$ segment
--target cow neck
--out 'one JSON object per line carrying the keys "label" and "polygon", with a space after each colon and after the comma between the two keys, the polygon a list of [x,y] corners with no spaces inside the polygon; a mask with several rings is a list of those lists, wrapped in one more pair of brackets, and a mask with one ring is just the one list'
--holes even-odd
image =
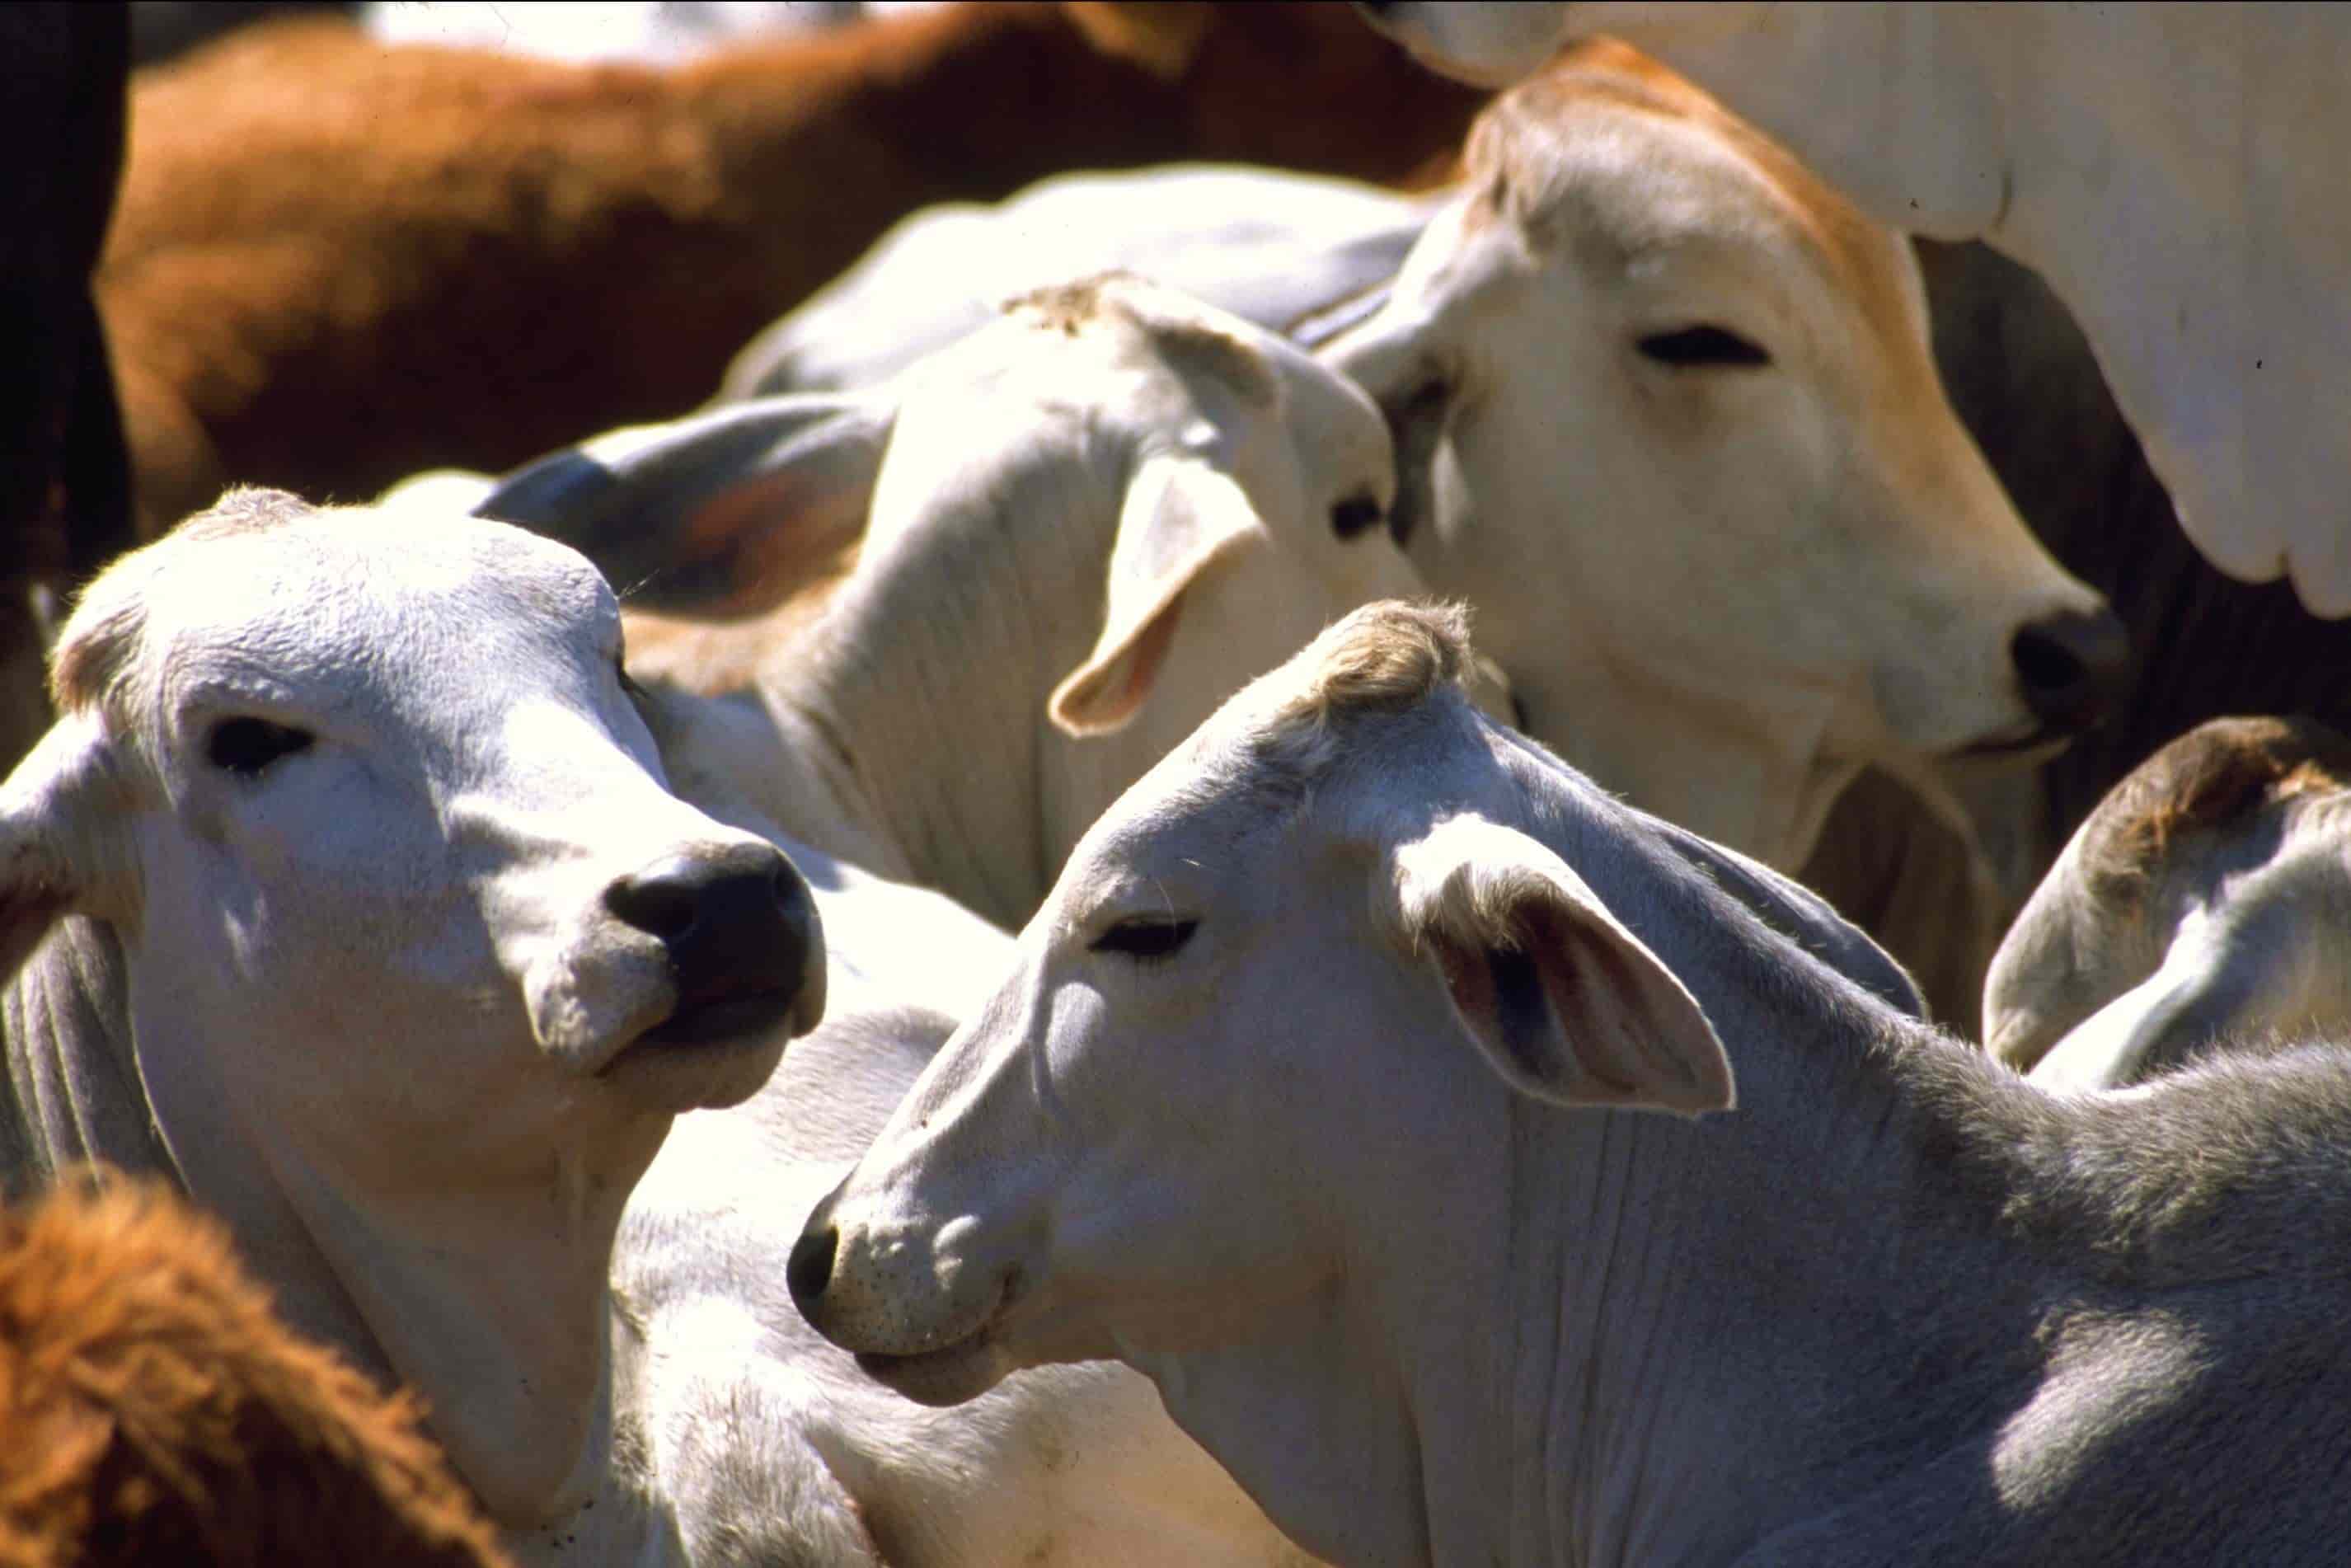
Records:
{"label": "cow neck", "polygon": [[130,1170],[165,1175],[229,1223],[240,1253],[293,1327],[339,1351],[383,1385],[412,1385],[426,1398],[432,1427],[459,1471],[503,1524],[522,1524],[583,1499],[603,1463],[610,1435],[605,1281],[621,1206],[667,1124],[577,1131],[592,1161],[549,1156],[505,1184],[455,1171],[442,1186],[432,1150],[416,1150],[411,1185],[394,1195],[354,1191],[337,1155],[304,1148],[302,1117],[274,1112],[229,1082],[198,1040],[179,1035],[184,1009],[167,989],[150,1024],[133,1019],[126,951],[113,929],[78,917],[64,924],[6,990],[10,1092],[31,1110],[37,1173],[92,1156]]}
{"label": "cow neck", "polygon": [[1852,991],[1754,975],[1726,987],[1677,957],[1674,965],[1721,1030],[1738,1075],[1739,1109],[1696,1124],[1650,1113],[1562,1112],[1523,1100],[1512,1103],[1510,1269],[1492,1296],[1520,1334],[1499,1403],[1510,1409],[1509,1496],[1489,1500],[1510,1525],[1509,1561],[1587,1564],[1729,1560],[1776,1530],[1858,1498],[1996,1426],[2030,1396],[2045,1354],[2034,1336],[2049,1306],[2083,1288],[2003,1224],[2001,1196],[2013,1178],[1962,1082],[1998,1076],[1960,1044],[1865,1003]]}
{"label": "cow neck", "polygon": [[5,1034],[6,1076],[0,1083],[0,1190],[46,1184],[66,1166],[97,1160],[127,1171],[183,1179],[146,1112],[126,1009],[122,949],[111,926],[75,916],[61,923],[0,993],[0,1034]]}
{"label": "cow neck", "polygon": [[361,1189],[330,1159],[282,1137],[256,1151],[393,1374],[424,1396],[431,1426],[456,1468],[503,1525],[521,1528],[562,1519],[589,1499],[608,1468],[612,1440],[613,1384],[608,1284],[614,1239],[625,1201],[668,1127],[664,1118],[621,1133],[581,1126],[576,1144],[507,1173],[416,1184],[391,1195]]}
{"label": "cow neck", "polygon": [[1115,506],[1071,477],[1071,464],[1049,459],[996,476],[984,498],[939,507],[868,544],[869,556],[840,591],[789,678],[765,688],[826,741],[883,836],[904,858],[909,878],[1010,929],[1022,926],[1047,893],[1068,845],[1051,841],[1052,794],[1069,787],[1064,761],[1075,742],[1049,731],[1046,706],[1054,686],[1088,654],[1112,541],[1110,526],[1092,538],[1066,520],[1097,515],[1115,518]]}
{"label": "cow neck", "polygon": [[1836,797],[1861,772],[1861,762],[1830,756],[1826,737],[1834,706],[1830,695],[1813,690],[1781,693],[1767,703],[1748,693],[1736,702],[1718,701],[1682,686],[1658,681],[1637,659],[1613,657],[1602,639],[1590,639],[1583,656],[1550,662],[1570,672],[1558,688],[1549,687],[1542,660],[1503,657],[1534,735],[1606,788],[1688,830],[1792,875],[1812,852]]}

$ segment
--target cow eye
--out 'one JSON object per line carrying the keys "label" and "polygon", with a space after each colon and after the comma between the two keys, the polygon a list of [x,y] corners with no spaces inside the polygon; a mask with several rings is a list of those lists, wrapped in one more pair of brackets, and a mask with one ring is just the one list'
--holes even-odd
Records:
{"label": "cow eye", "polygon": [[1700,324],[1671,331],[1650,334],[1637,340],[1636,345],[1641,353],[1654,361],[1677,369],[1712,367],[1752,367],[1769,364],[1771,357],[1763,348],[1728,329],[1709,324]]}
{"label": "cow eye", "polygon": [[643,700],[649,695],[631,675],[626,668],[624,654],[616,654],[612,663],[619,685],[624,695],[634,700]]}
{"label": "cow eye", "polygon": [[1343,540],[1350,540],[1380,525],[1383,520],[1383,511],[1375,498],[1366,495],[1358,495],[1341,500],[1332,507],[1329,517],[1334,536]]}
{"label": "cow eye", "polygon": [[1090,945],[1091,951],[1118,953],[1142,961],[1169,958],[1187,943],[1198,926],[1197,919],[1176,920],[1140,918],[1123,921],[1111,927]]}
{"label": "cow eye", "polygon": [[242,777],[255,777],[277,759],[309,748],[315,737],[308,731],[254,717],[235,717],[220,721],[213,727],[206,739],[206,755],[212,765]]}

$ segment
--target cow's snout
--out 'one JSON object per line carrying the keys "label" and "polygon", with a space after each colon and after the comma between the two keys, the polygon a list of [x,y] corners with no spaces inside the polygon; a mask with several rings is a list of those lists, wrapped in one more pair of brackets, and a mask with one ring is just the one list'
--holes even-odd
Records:
{"label": "cow's snout", "polygon": [[2094,611],[2064,610],[2029,622],[2017,631],[2011,643],[2011,654],[2024,700],[2046,731],[2053,735],[2072,735],[2104,720],[2126,692],[2131,667],[2128,638],[2121,621],[2104,606]]}
{"label": "cow's snout", "polygon": [[611,883],[604,894],[605,907],[616,919],[660,939],[677,994],[671,1019],[657,1031],[661,1038],[688,1044],[705,1037],[740,1032],[763,1008],[779,1018],[789,1009],[795,1036],[811,1030],[822,1016],[824,984],[823,956],[812,894],[790,861],[770,845],[744,843],[716,854],[669,856]]}

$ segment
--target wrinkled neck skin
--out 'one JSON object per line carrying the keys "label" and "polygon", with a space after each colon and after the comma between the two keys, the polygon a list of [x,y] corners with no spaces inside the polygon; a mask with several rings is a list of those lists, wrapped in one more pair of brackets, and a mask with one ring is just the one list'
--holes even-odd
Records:
{"label": "wrinkled neck skin", "polygon": [[[1171,1414],[1231,1470],[1286,1532],[1322,1556],[1364,1564],[1621,1565],[1729,1562],[1781,1529],[1867,1493],[1962,1433],[1979,1437],[2027,1396],[2041,1267],[1996,1247],[1988,1222],[1889,1224],[1920,1161],[1920,1131],[1876,1061],[1841,1064],[1834,1093],[1801,1048],[1759,1052],[1729,1038],[1741,1107],[1696,1124],[1656,1113],[1552,1109],[1458,1073],[1463,1097],[1437,1109],[1414,1097],[1413,1125],[1448,1129],[1444,1154],[1398,1183],[1392,1166],[1412,1127],[1374,1128],[1345,1143],[1368,1163],[1332,1184],[1374,1196],[1341,1228],[1364,1248],[1320,1296],[1280,1316],[1261,1345],[1128,1357],[1158,1384]],[[1316,1400],[1293,1430],[1267,1392],[1303,1382]],[[1719,991],[1701,970],[1676,963],[1703,1002]],[[1962,1309],[1938,1281],[1981,1281]],[[1806,1026],[1783,1013],[1770,1023],[1784,1040]],[[1834,1248],[1834,1293],[1819,1289]]]}
{"label": "wrinkled neck skin", "polygon": [[[1481,644],[1511,675],[1529,734],[1639,808],[1793,875],[1814,849],[1832,806],[1863,765],[1831,754],[1828,738],[1836,705],[1831,693],[1786,689],[1737,703],[1716,703],[1662,681],[1637,658],[1615,658],[1574,605],[1563,605],[1554,624],[1531,629],[1542,641],[1522,651],[1511,645],[1515,629],[1495,624]],[[1457,548],[1431,528],[1427,542],[1415,541],[1415,560],[1433,582],[1456,582],[1478,565],[1444,559]]]}
{"label": "wrinkled neck skin", "polygon": [[530,1172],[443,1189],[423,1184],[393,1193],[361,1192],[295,1135],[299,1123],[226,1082],[204,1043],[134,1024],[127,965],[111,928],[76,917],[55,932],[5,993],[13,1140],[23,1140],[31,1159],[13,1168],[46,1175],[85,1158],[169,1177],[230,1222],[241,1252],[297,1329],[336,1346],[381,1383],[414,1385],[430,1404],[432,1429],[496,1520],[513,1529],[560,1517],[585,1500],[603,1468],[611,1432],[605,1280],[622,1200],[667,1127],[663,1121],[594,1141],[590,1159],[550,1158]]}
{"label": "wrinkled neck skin", "polygon": [[[760,695],[781,726],[817,740],[852,787],[861,826],[890,852],[873,870],[939,890],[999,925],[1018,929],[1042,900],[1071,844],[1054,840],[1050,825],[1075,809],[1061,803],[1080,783],[1076,747],[1105,748],[1115,741],[1074,741],[1049,729],[1044,711],[1055,685],[1086,659],[1096,627],[1070,610],[1100,603],[1117,513],[1117,490],[1071,497],[1065,486],[1095,487],[1098,480],[1064,478],[1069,465],[1048,465],[1003,481],[979,526],[931,517],[892,529],[878,500],[868,554],[801,644],[778,656]],[[846,854],[851,851],[794,801],[763,794],[758,804],[790,834]],[[1035,518],[1095,519],[1036,538]],[[1117,789],[1090,801],[1097,812]]]}
{"label": "wrinkled neck skin", "polygon": [[122,951],[110,926],[75,917],[60,923],[0,994],[0,1036],[5,1036],[6,1079],[0,1086],[0,1187],[12,1194],[49,1184],[63,1168],[99,1160],[129,1172],[182,1178],[147,1114],[127,1020],[98,998],[121,993]]}

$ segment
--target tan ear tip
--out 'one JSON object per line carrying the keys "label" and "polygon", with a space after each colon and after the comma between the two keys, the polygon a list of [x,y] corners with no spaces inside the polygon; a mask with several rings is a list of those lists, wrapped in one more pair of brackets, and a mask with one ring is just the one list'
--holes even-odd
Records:
{"label": "tan ear tip", "polygon": [[1130,722],[1140,705],[1139,697],[1124,685],[1115,693],[1104,691],[1110,671],[1101,666],[1087,666],[1066,678],[1049,698],[1047,711],[1050,721],[1063,734],[1079,738],[1094,737],[1116,732]]}

